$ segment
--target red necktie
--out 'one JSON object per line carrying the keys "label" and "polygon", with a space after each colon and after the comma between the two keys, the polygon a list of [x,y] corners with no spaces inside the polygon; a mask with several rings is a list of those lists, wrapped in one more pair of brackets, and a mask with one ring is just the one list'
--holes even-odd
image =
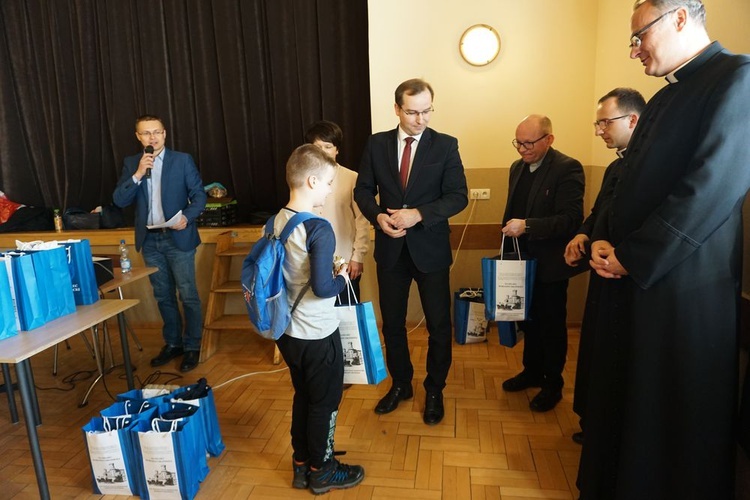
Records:
{"label": "red necktie", "polygon": [[405,140],[406,144],[404,148],[401,160],[400,167],[400,177],[402,185],[405,191],[407,185],[408,175],[411,157],[411,144],[416,140],[412,137],[407,137]]}

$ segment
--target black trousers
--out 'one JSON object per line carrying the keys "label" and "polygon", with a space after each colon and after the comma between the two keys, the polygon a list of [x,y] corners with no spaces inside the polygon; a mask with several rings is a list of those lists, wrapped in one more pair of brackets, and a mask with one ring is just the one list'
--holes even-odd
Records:
{"label": "black trousers", "polygon": [[303,340],[284,335],[277,341],[280,352],[288,366],[295,392],[293,399],[291,431],[292,447],[294,451],[294,459],[299,462],[309,461],[312,467],[319,468],[333,458],[335,430],[339,404],[342,398],[344,366],[342,346],[339,330],[337,328],[330,336],[319,340]]}
{"label": "black trousers", "polygon": [[531,320],[522,322],[522,328],[525,333],[523,359],[524,370],[531,376],[544,378],[543,387],[552,390],[557,390],[563,388],[563,379],[562,374],[565,363],[567,351],[567,327],[566,323],[567,309],[567,294],[568,280],[557,281],[549,283],[543,283],[536,279],[534,286],[530,314]]}
{"label": "black trousers", "polygon": [[394,268],[387,269],[377,266],[380,305],[386,351],[386,363],[394,384],[411,384],[414,371],[410,358],[409,348],[405,325],[410,287],[413,279],[417,284],[429,336],[426,366],[427,374],[423,384],[427,392],[441,392],[445,386],[445,382],[452,362],[451,319],[450,315],[451,301],[449,275],[449,268],[431,273],[423,273],[419,271],[412,260],[405,244],[403,250]]}

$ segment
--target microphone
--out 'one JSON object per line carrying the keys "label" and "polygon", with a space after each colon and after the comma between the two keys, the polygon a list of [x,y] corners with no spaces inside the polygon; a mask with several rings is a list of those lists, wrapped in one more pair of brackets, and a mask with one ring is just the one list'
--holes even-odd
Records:
{"label": "microphone", "polygon": [[[145,147],[144,152],[146,154],[153,154],[154,150],[153,146],[149,145]],[[151,176],[151,168],[148,168],[143,176],[143,178],[150,178]]]}

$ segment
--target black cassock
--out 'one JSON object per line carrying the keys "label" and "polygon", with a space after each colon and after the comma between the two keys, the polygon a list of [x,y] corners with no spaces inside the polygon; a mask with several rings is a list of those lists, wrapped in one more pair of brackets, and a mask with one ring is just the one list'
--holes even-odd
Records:
{"label": "black cassock", "polygon": [[618,280],[606,280],[602,288],[593,351],[584,443],[578,481],[582,499],[728,499],[733,497],[738,368],[737,344],[742,252],[742,203],[750,182],[750,57],[729,54],[716,41],[674,75],[677,82],[668,84],[651,99],[638,123],[620,169],[618,181],[595,228],[592,240],[605,239],[615,245],[617,257],[630,275]]}

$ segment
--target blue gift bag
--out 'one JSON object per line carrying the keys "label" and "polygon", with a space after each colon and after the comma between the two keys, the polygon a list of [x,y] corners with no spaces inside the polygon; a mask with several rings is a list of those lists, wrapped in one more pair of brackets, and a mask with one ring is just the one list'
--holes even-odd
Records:
{"label": "blue gift bag", "polygon": [[9,278],[4,258],[0,258],[0,339],[8,338],[17,334],[18,332],[12,294],[11,293]]}
{"label": "blue gift bag", "polygon": [[536,272],[536,260],[532,259],[526,260],[522,258],[518,245],[517,239],[513,238],[516,253],[503,254],[490,258],[482,258],[482,273],[485,309],[485,316],[488,320],[499,321],[522,321],[530,319],[529,315]]}
{"label": "blue gift bag", "polygon": [[15,313],[19,330],[31,330],[46,324],[48,315],[48,307],[45,295],[40,292],[40,285],[37,280],[31,254],[20,252],[9,252],[4,254],[6,261],[6,268],[11,286],[11,293],[14,301]]}
{"label": "blue gift bag", "polygon": [[99,296],[90,244],[88,240],[71,240],[58,242],[66,249],[70,275],[75,303],[79,305],[93,304],[99,300]]}
{"label": "blue gift bag", "polygon": [[50,321],[71,313],[75,312],[76,308],[66,250],[61,246],[56,248],[25,251],[31,255],[38,284],[42,285],[39,289],[47,304],[48,310],[46,321]]}
{"label": "blue gift bag", "polygon": [[524,332],[519,329],[517,323],[512,321],[509,322],[505,321],[500,321],[496,323],[498,330],[500,344],[506,347],[513,348],[524,336]]}
{"label": "blue gift bag", "polygon": [[458,292],[454,292],[454,335],[455,341],[459,344],[476,343],[487,341],[487,333],[489,328],[488,321],[485,317],[485,309],[482,289],[465,288],[461,288]]}
{"label": "blue gift bag", "polygon": [[344,384],[377,384],[386,378],[387,374],[377,325],[374,310],[371,302],[357,303],[357,299],[354,295],[349,301],[351,305],[337,305],[335,309],[339,322],[339,327],[345,363]]}
{"label": "blue gift bag", "polygon": [[150,419],[157,416],[157,403],[149,400],[128,400],[114,403],[99,412],[102,418],[132,417],[134,419]]}
{"label": "blue gift bag", "polygon": [[202,473],[201,458],[205,463],[205,451],[198,449],[195,431],[190,428],[196,423],[187,419],[179,421],[161,420],[157,418],[150,421],[142,420],[135,421],[132,427],[133,439],[138,455],[140,481],[144,486],[140,493],[141,498],[173,498],[192,499],[197,494]]}
{"label": "blue gift bag", "polygon": [[133,439],[133,435],[130,430],[134,421],[131,417],[123,417],[107,419],[97,417],[92,419],[82,428],[89,458],[94,493],[102,495],[139,495],[142,488],[139,472],[137,454]]}
{"label": "blue gift bag", "polygon": [[207,383],[206,378],[202,378],[195,384],[189,385],[176,390],[171,393],[168,399],[171,402],[178,402],[187,403],[199,407],[198,420],[205,437],[206,451],[212,456],[219,456],[225,448],[221,435],[217,413],[212,389]]}
{"label": "blue gift bag", "polygon": [[135,389],[121,393],[116,396],[116,400],[121,402],[132,401],[139,403],[143,401],[148,401],[156,405],[157,405],[164,401],[171,392],[171,391],[163,388],[155,389]]}
{"label": "blue gift bag", "polygon": [[193,405],[188,403],[178,402],[164,402],[158,406],[159,420],[171,421],[175,420],[180,421],[184,419],[192,422],[190,426],[186,428],[186,432],[190,432],[195,443],[194,444],[198,452],[199,472],[200,470],[199,480],[202,481],[208,475],[209,469],[207,461],[207,447],[206,436],[202,428],[203,424],[200,413],[200,406]]}

